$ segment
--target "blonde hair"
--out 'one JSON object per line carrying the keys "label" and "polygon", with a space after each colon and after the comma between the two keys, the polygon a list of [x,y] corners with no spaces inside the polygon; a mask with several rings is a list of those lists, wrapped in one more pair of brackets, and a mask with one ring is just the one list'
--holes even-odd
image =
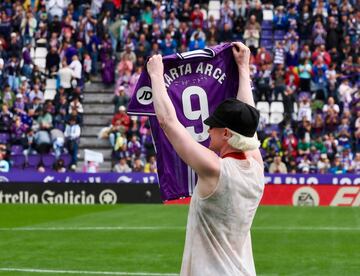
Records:
{"label": "blonde hair", "polygon": [[232,135],[228,140],[228,144],[234,148],[235,148],[242,151],[247,151],[256,149],[260,147],[260,143],[258,139],[256,134],[252,137],[247,137],[229,129],[229,130]]}

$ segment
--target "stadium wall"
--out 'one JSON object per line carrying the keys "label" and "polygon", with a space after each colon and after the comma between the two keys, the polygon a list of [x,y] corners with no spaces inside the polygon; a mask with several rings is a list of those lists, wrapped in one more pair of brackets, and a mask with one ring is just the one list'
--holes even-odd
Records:
{"label": "stadium wall", "polygon": [[162,203],[161,199],[159,189],[157,184],[147,184],[129,183],[113,184],[91,183],[49,183],[0,183],[0,204],[87,204],[108,204],[131,203]]}
{"label": "stadium wall", "polygon": [[[97,173],[93,174],[75,173],[56,173],[52,172],[46,173],[28,172],[26,173],[0,173],[0,203],[14,204],[18,203],[41,204],[107,204],[130,203],[162,203],[161,194],[158,184],[157,174],[133,173],[126,174],[110,173]],[[360,176],[353,174],[343,174],[339,175],[329,174],[265,174],[266,185],[261,205],[321,206],[360,206]],[[189,198],[180,200],[172,201],[165,203],[186,204],[190,202]]]}

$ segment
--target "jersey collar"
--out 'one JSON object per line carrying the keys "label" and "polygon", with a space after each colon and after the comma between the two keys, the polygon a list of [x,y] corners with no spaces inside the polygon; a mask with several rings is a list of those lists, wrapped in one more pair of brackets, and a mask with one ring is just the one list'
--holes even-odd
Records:
{"label": "jersey collar", "polygon": [[243,153],[245,152],[231,152],[229,153],[228,153],[221,157],[223,158],[223,159],[228,157],[237,159],[242,160],[243,160],[247,159],[245,154]]}

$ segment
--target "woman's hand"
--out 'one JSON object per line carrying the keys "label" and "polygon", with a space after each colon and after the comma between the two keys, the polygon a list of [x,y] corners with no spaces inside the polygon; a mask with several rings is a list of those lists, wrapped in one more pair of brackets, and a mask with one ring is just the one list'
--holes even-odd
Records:
{"label": "woman's hand", "polygon": [[250,53],[251,55],[250,49],[244,44],[240,42],[233,42],[232,44],[233,48],[232,49],[234,57],[239,69],[245,69],[249,71],[250,57]]}
{"label": "woman's hand", "polygon": [[164,71],[164,66],[162,60],[162,56],[160,55],[153,55],[149,60],[147,64],[147,70],[150,77],[163,77]]}

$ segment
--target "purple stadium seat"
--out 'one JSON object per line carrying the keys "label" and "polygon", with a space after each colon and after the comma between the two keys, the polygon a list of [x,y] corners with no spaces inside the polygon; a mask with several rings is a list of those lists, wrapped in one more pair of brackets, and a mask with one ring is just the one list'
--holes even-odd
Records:
{"label": "purple stadium seat", "polygon": [[41,160],[41,156],[37,154],[31,154],[33,155],[28,155],[27,162],[27,168],[32,169],[36,169],[38,165],[39,165]]}
{"label": "purple stadium seat", "polygon": [[56,157],[54,155],[50,154],[43,154],[41,157],[42,163],[45,168],[52,168],[52,167],[56,160]]}
{"label": "purple stadium seat", "polygon": [[262,30],[261,35],[262,39],[272,39],[273,35],[273,34],[272,30],[268,30],[264,29],[266,30]]}
{"label": "purple stadium seat", "polygon": [[11,148],[11,154],[14,155],[22,154],[23,152],[23,146],[21,145],[12,145]]}
{"label": "purple stadium seat", "polygon": [[64,162],[64,167],[66,167],[67,168],[70,164],[72,159],[71,155],[67,153],[64,153],[60,155],[59,159],[62,159]]}
{"label": "purple stadium seat", "polygon": [[22,168],[11,167],[10,169],[10,173],[15,174],[19,174],[24,173],[24,170],[26,169]]}
{"label": "purple stadium seat", "polygon": [[278,41],[280,40],[284,40],[285,34],[285,32],[281,30],[276,30],[274,33],[274,40]]}
{"label": "purple stadium seat", "polygon": [[261,27],[264,31],[266,29],[268,30],[272,30],[273,28],[273,22],[269,20],[266,20],[262,21]]}
{"label": "purple stadium seat", "polygon": [[10,135],[7,133],[0,133],[0,143],[3,144],[7,144],[10,138]]}
{"label": "purple stadium seat", "polygon": [[10,156],[10,161],[11,163],[13,168],[21,168],[21,170],[24,166],[25,162],[25,156],[22,154],[14,154]]}
{"label": "purple stadium seat", "polygon": [[260,41],[261,47],[265,47],[267,50],[268,48],[268,50],[273,48],[273,44],[272,40],[266,39],[261,39],[261,43]]}
{"label": "purple stadium seat", "polygon": [[311,94],[310,92],[302,91],[298,94],[298,100],[300,100],[304,98],[308,98],[309,99],[311,98]]}

